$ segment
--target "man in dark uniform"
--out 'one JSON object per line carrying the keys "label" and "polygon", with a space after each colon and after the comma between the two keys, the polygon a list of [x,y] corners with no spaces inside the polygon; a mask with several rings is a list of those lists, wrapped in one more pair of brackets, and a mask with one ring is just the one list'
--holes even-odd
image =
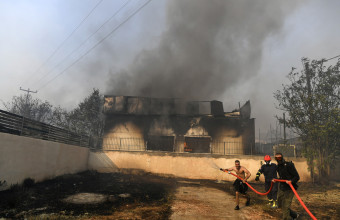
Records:
{"label": "man in dark uniform", "polygon": [[[263,164],[256,174],[256,176],[255,180],[258,181],[261,174],[264,174],[265,178],[265,190],[266,192],[270,189],[272,182],[272,180],[277,178],[277,165],[273,163],[271,163],[271,157],[268,155],[267,154],[264,158],[265,164]],[[269,201],[269,205],[273,208],[277,208],[277,199],[278,183],[273,183],[274,184],[272,189],[267,195],[267,197]]]}
{"label": "man in dark uniform", "polygon": [[290,209],[290,208],[294,194],[292,190],[288,184],[290,182],[296,190],[298,188],[297,183],[300,178],[298,173],[295,167],[293,162],[289,162],[285,161],[282,154],[280,153],[276,153],[275,156],[275,160],[276,160],[278,164],[277,171],[279,175],[280,179],[287,180],[286,183],[280,182],[280,189],[278,195],[278,202],[279,208],[282,208],[283,216],[283,220],[290,219],[296,219],[298,216],[298,214]]}

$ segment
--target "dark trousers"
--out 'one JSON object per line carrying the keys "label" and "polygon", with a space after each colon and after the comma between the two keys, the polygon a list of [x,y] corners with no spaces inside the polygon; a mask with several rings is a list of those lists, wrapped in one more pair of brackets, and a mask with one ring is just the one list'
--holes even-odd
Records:
{"label": "dark trousers", "polygon": [[[277,199],[278,183],[274,183],[272,190],[267,194],[268,199],[270,200],[274,199],[272,200],[277,200]],[[265,189],[266,193],[270,188],[271,184],[271,181],[269,182],[266,181],[265,184]]]}
{"label": "dark trousers", "polygon": [[283,220],[287,220],[292,218],[296,218],[297,217],[297,213],[291,210],[290,208],[294,194],[292,190],[287,190],[285,191],[279,190],[278,197],[278,207],[282,209],[283,215]]}

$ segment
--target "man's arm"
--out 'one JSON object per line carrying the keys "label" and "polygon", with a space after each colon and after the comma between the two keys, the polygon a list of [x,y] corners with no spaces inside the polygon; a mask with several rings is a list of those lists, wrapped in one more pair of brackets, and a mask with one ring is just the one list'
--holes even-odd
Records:
{"label": "man's arm", "polygon": [[300,178],[298,173],[295,167],[294,163],[291,162],[291,166],[288,168],[290,168],[289,171],[293,177],[291,180],[292,183],[296,183],[298,182]]}
{"label": "man's arm", "polygon": [[230,167],[232,168],[223,169],[221,168],[222,171],[232,171],[236,169],[235,167]]}
{"label": "man's arm", "polygon": [[225,170],[229,171],[233,171],[237,168],[236,167],[232,167]]}
{"label": "man's arm", "polygon": [[243,168],[246,175],[245,179],[244,180],[245,183],[247,180],[251,175],[251,173],[245,168]]}
{"label": "man's arm", "polygon": [[263,164],[256,174],[255,181],[259,181],[260,176],[263,172]]}

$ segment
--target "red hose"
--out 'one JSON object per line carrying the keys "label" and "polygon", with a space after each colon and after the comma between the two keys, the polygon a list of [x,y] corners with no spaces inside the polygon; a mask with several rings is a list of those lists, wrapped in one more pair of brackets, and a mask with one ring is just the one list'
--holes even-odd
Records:
{"label": "red hose", "polygon": [[[271,182],[271,184],[270,188],[267,192],[263,193],[259,192],[252,187],[251,185],[246,182],[247,185],[256,193],[260,195],[264,195],[262,196],[269,194],[269,193],[272,189],[273,185],[273,182]],[[235,174],[231,173],[228,173],[240,179],[240,180],[244,180],[243,179]],[[226,172],[228,171],[223,171]]]}
{"label": "red hose", "polygon": [[[317,220],[315,216],[310,212],[301,199],[295,189],[291,183],[292,182],[288,182],[288,184],[292,190],[299,201],[300,203],[303,207],[313,220]],[[273,181],[278,182],[286,182],[286,180],[276,179]]]}
{"label": "red hose", "polygon": [[[293,186],[292,185],[290,181],[288,184],[303,207],[313,220],[317,220],[315,216],[310,212],[303,202]],[[271,182],[271,186],[269,190],[265,193],[261,193],[256,190],[247,182],[245,182],[254,192],[260,195],[267,195],[271,190],[273,186],[273,182]],[[241,180],[243,180],[242,178],[237,175],[230,172],[228,172],[230,174],[236,177]],[[288,180],[274,179],[275,182],[284,182],[284,183]],[[225,172],[227,172],[228,171],[222,170]]]}

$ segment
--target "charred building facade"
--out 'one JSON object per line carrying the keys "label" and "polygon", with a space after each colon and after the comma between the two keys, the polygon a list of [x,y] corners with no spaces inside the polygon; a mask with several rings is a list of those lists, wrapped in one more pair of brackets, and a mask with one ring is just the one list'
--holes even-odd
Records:
{"label": "charred building facade", "polygon": [[237,110],[230,112],[224,112],[223,103],[219,101],[188,101],[170,98],[166,99],[125,96],[105,96],[104,111],[106,116],[103,143],[103,150],[142,151],[161,151],[174,152],[205,153],[229,155],[251,154],[255,143],[255,132],[254,119],[250,117],[251,110],[249,101]]}

